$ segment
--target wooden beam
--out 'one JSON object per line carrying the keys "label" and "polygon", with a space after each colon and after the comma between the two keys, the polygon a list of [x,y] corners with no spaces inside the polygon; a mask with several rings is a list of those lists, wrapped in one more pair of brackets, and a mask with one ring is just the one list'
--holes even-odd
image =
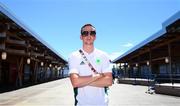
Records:
{"label": "wooden beam", "polygon": [[56,61],[52,61],[51,63],[58,64],[60,62]]}
{"label": "wooden beam", "polygon": [[45,56],[45,59],[53,60],[54,58],[51,56]]}
{"label": "wooden beam", "polygon": [[44,53],[31,52],[30,54],[34,56],[43,57],[44,57]]}
{"label": "wooden beam", "polygon": [[168,43],[171,43],[175,41],[180,40],[180,36],[176,35],[178,36],[174,38],[163,42],[158,44],[159,45],[155,44],[150,47],[153,49],[155,49],[164,45],[168,45]]}
{"label": "wooden beam", "polygon": [[18,35],[18,33],[12,33],[8,31],[6,32],[7,34],[7,36],[12,37],[13,37],[20,40],[25,40],[23,38]]}
{"label": "wooden beam", "polygon": [[26,50],[19,50],[6,48],[6,50],[5,51],[11,54],[23,55],[27,55],[28,54],[24,51]]}
{"label": "wooden beam", "polygon": [[7,29],[7,24],[1,23],[0,24],[0,33],[5,32]]}
{"label": "wooden beam", "polygon": [[166,57],[160,57],[156,58],[153,58],[152,61],[164,60],[163,59],[165,60]]}
{"label": "wooden beam", "polygon": [[5,38],[6,38],[6,32],[1,32],[0,35],[0,39]]}
{"label": "wooden beam", "polygon": [[16,33],[25,32],[25,30],[21,28],[15,28],[17,29],[10,28],[8,31],[12,33]]}
{"label": "wooden beam", "polygon": [[[151,49],[152,50],[158,48],[162,46],[168,45],[168,43],[174,42],[180,40],[180,36],[178,36],[174,38],[169,40],[163,41],[160,43],[154,43],[153,46],[150,42],[149,46]],[[131,57],[127,59],[130,60],[133,58],[140,56],[140,55],[150,51],[148,49],[147,47],[147,49],[143,49],[139,50],[136,51],[135,55],[129,56]],[[142,48],[143,48],[143,47],[142,46]]]}
{"label": "wooden beam", "polygon": [[1,50],[5,50],[6,46],[5,41],[6,33],[4,32],[0,34],[1,37],[0,38],[5,38],[2,40],[0,40],[0,48]]}
{"label": "wooden beam", "polygon": [[23,46],[27,46],[25,41],[23,41],[11,39],[8,37],[6,41],[6,43],[7,43],[15,45]]}
{"label": "wooden beam", "polygon": [[10,24],[15,22],[11,21],[13,20],[7,19],[8,18],[4,15],[2,16],[0,16],[0,23],[4,23],[2,24],[6,23],[10,23]]}
{"label": "wooden beam", "polygon": [[22,57],[21,56],[20,61],[17,61],[18,67],[18,77],[19,81],[18,79],[19,83],[18,81],[18,87],[21,87],[22,86],[22,82],[23,72],[22,74],[23,68],[24,58]]}
{"label": "wooden beam", "polygon": [[5,43],[1,44],[0,45],[0,50],[5,50]]}

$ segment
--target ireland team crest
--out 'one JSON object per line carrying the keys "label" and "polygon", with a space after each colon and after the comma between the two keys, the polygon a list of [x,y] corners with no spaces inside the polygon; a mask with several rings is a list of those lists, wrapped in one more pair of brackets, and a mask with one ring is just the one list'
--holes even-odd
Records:
{"label": "ireland team crest", "polygon": [[99,64],[101,63],[101,59],[97,58],[96,59],[96,64],[100,65]]}

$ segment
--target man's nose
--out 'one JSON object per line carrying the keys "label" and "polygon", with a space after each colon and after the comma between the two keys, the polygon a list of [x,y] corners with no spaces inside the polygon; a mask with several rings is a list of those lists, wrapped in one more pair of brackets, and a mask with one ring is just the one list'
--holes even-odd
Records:
{"label": "man's nose", "polygon": [[92,36],[91,35],[89,31],[88,33],[88,37]]}

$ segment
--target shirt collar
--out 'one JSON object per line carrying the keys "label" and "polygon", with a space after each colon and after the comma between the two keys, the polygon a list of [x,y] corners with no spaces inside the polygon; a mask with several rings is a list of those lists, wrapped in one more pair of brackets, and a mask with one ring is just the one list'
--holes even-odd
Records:
{"label": "shirt collar", "polygon": [[94,54],[94,53],[96,50],[96,48],[94,48],[93,52],[90,53],[90,54],[83,50],[83,48],[80,49],[84,52],[85,55],[90,55]]}

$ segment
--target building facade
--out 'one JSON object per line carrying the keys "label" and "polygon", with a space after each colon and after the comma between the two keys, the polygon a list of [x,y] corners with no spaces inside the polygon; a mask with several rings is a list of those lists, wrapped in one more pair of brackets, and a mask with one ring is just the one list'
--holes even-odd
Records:
{"label": "building facade", "polygon": [[35,33],[31,31],[28,27],[20,21],[13,15],[9,11],[8,9],[1,4],[0,5],[0,57],[0,87],[6,87],[17,88],[28,85],[31,85],[48,81],[60,78],[61,74],[63,70],[64,66],[66,66],[67,62],[63,57],[54,50]]}
{"label": "building facade", "polygon": [[153,77],[155,77],[159,82],[163,82],[180,83],[180,12],[178,12],[165,21],[162,25],[162,29],[146,39],[142,42],[114,60],[112,61],[117,64],[118,64],[119,70],[121,74],[121,76],[131,78],[138,78],[147,79]]}

